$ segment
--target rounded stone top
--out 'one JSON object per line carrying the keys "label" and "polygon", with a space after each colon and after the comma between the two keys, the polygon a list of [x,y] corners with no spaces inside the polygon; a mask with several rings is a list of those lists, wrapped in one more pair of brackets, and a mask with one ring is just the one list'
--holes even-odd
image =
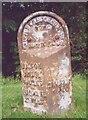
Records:
{"label": "rounded stone top", "polygon": [[21,24],[18,31],[18,41],[19,47],[23,48],[24,49],[28,48],[26,47],[33,48],[47,47],[56,46],[63,46],[69,44],[69,35],[67,26],[65,22],[61,17],[56,14],[52,12],[46,11],[39,11],[34,13],[33,13],[25,18]]}

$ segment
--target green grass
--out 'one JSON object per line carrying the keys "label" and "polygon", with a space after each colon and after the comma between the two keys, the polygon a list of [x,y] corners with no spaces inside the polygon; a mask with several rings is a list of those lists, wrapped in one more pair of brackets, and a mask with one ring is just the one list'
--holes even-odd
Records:
{"label": "green grass", "polygon": [[[4,77],[2,80],[2,93],[3,91],[2,98],[2,117],[5,118],[49,118],[49,117],[51,118],[52,116],[48,115],[42,115],[32,114],[34,113],[24,111],[23,107],[22,98],[22,92],[21,85],[22,87],[21,81],[17,80],[14,80],[14,79],[10,77],[6,79]],[[74,103],[74,109],[73,109],[62,115],[53,116],[54,117],[57,118],[86,118],[86,79],[85,77],[78,74],[73,76],[73,87]]]}

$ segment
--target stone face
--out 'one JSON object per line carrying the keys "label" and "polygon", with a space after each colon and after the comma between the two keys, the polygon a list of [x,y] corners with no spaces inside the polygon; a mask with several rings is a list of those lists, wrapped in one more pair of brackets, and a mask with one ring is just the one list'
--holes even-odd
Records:
{"label": "stone face", "polygon": [[54,114],[58,114],[65,111],[69,109],[73,101],[72,88],[72,78],[70,54],[70,49],[69,40],[68,29],[66,24],[61,17],[51,12],[43,11],[39,11],[41,12],[34,13],[30,15],[26,18],[24,20],[20,26],[18,33],[18,43],[20,60],[21,70],[22,81],[23,85],[22,84],[23,96],[23,100],[24,108],[27,108],[32,111],[32,112],[41,114],[44,113]]}

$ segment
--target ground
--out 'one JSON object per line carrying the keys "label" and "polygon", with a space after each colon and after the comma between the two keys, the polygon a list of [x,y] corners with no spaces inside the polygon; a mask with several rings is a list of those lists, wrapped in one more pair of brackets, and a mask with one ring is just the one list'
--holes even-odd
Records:
{"label": "ground", "polygon": [[30,112],[25,112],[23,108],[22,89],[21,90],[22,82],[17,79],[15,79],[15,80],[11,77],[4,79],[6,78],[2,78],[2,94],[3,92],[2,97],[2,117],[5,118],[52,118],[50,117],[59,118],[86,118],[86,77],[79,74],[75,74],[77,75],[73,75],[72,84],[73,82],[73,87],[74,103],[74,109],[70,110],[66,113],[61,115],[54,116],[46,115],[40,115],[34,114]]}

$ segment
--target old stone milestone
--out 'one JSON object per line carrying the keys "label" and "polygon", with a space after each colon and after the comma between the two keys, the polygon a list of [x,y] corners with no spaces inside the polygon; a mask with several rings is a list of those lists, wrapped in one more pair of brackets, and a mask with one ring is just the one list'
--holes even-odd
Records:
{"label": "old stone milestone", "polygon": [[54,114],[58,114],[66,111],[69,109],[73,102],[72,87],[72,76],[71,65],[70,52],[69,35],[67,26],[63,19],[54,13],[46,11],[39,11],[41,12],[37,12],[33,13],[24,19],[19,28],[18,35],[18,43],[20,60],[21,70],[22,83],[23,99],[24,108],[26,108],[35,113],[41,114],[43,113]]}

